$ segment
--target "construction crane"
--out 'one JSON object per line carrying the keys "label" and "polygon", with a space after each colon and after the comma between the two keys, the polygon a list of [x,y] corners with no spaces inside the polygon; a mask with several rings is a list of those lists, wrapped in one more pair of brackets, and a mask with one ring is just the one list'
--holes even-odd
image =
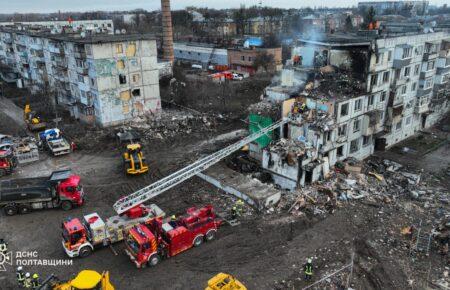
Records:
{"label": "construction crane", "polygon": [[260,130],[225,148],[213,154],[207,156],[195,162],[188,166],[177,171],[146,187],[118,200],[113,206],[115,211],[120,215],[127,212],[129,210],[139,206],[145,202],[159,195],[173,187],[187,180],[210,167],[244,146],[254,141],[264,135],[280,127],[289,122],[288,117]]}

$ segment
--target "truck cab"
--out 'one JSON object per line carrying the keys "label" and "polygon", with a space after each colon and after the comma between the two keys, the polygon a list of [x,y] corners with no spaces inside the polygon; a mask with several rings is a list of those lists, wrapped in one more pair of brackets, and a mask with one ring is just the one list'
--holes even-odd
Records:
{"label": "truck cab", "polygon": [[63,246],[69,256],[72,256],[68,253],[72,253],[79,250],[79,248],[88,243],[90,244],[88,241],[87,232],[85,227],[77,217],[73,219],[69,219],[62,224],[62,230]]}
{"label": "truck cab", "polygon": [[187,209],[187,215],[175,220],[168,221],[161,218],[155,218],[143,224],[136,225],[127,232],[126,243],[126,253],[139,269],[148,266],[146,265],[154,266],[158,263],[160,259],[171,257],[191,248],[199,246],[205,241],[209,241],[213,240],[221,221],[216,219],[212,206],[206,206],[200,209],[193,208]]}
{"label": "truck cab", "polygon": [[[61,203],[61,207],[65,210],[71,209],[71,205],[81,206],[84,202],[84,192],[83,188],[80,183],[80,176],[76,175],[71,175],[66,179],[58,183],[56,187]],[[62,201],[70,201],[70,203],[65,203]]]}

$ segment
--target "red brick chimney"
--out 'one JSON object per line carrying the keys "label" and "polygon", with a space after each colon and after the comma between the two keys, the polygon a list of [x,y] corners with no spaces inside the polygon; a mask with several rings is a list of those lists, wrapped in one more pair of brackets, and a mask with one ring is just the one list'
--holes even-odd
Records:
{"label": "red brick chimney", "polygon": [[171,12],[170,4],[170,0],[161,0],[162,15],[163,37],[163,57],[164,59],[173,63],[174,59],[173,40],[173,32]]}

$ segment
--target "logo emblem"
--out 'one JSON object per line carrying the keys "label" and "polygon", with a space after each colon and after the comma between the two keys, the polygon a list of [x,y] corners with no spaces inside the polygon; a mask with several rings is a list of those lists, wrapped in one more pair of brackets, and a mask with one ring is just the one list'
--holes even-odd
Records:
{"label": "logo emblem", "polygon": [[0,272],[6,271],[6,269],[5,265],[12,265],[12,252],[6,252],[8,253],[0,252]]}

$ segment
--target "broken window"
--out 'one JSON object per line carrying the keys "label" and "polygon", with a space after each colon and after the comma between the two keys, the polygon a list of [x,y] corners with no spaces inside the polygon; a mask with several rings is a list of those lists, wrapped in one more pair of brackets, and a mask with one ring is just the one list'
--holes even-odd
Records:
{"label": "broken window", "polygon": [[359,149],[359,139],[354,139],[356,140],[351,141],[350,146],[350,153],[354,153],[358,151]]}
{"label": "broken window", "polygon": [[404,74],[405,77],[409,77],[410,73],[410,67],[405,67]]}
{"label": "broken window", "polygon": [[371,84],[372,86],[376,86],[378,82],[378,74],[374,74],[372,75],[371,76]]}
{"label": "broken window", "polygon": [[407,86],[405,84],[403,87],[402,85],[401,94],[404,95],[405,95],[407,90]]}
{"label": "broken window", "polygon": [[343,116],[347,116],[349,112],[348,113],[349,104],[347,103],[341,105],[340,115]]}
{"label": "broken window", "polygon": [[127,47],[126,52],[127,57],[131,57],[135,56],[136,52],[136,44],[134,43],[129,43]]}
{"label": "broken window", "polygon": [[435,61],[434,60],[427,63],[427,71],[432,70],[434,69],[435,65]]}
{"label": "broken window", "polygon": [[82,83],[84,83],[84,79],[82,75],[78,75],[78,81]]}
{"label": "broken window", "polygon": [[417,82],[414,82],[412,85],[411,90],[412,92],[416,91],[417,87]]}
{"label": "broken window", "polygon": [[91,86],[95,86],[95,79],[94,78],[90,78],[90,82]]}
{"label": "broken window", "polygon": [[390,73],[391,72],[387,71],[383,73],[383,83],[385,83],[389,82],[389,79]]}
{"label": "broken window", "polygon": [[126,76],[127,75],[119,74],[119,83],[121,84],[125,84],[127,83]]}
{"label": "broken window", "polygon": [[245,56],[241,56],[241,60],[244,61],[245,61]]}
{"label": "broken window", "polygon": [[354,110],[356,111],[360,111],[362,107],[362,101],[361,99],[357,99],[356,101],[355,99]]}
{"label": "broken window", "polygon": [[360,129],[360,125],[361,121],[359,120],[355,120],[353,123],[353,133],[355,133],[359,131]]}
{"label": "broken window", "polygon": [[397,122],[395,126],[396,130],[400,130],[402,126],[402,120],[398,121],[400,122]]}
{"label": "broken window", "polygon": [[381,94],[380,99],[381,102],[384,102],[385,101],[387,96],[387,92],[385,91],[384,90]]}
{"label": "broken window", "polygon": [[391,61],[392,57],[392,51],[388,51],[388,61]]}
{"label": "broken window", "polygon": [[411,116],[410,116],[406,118],[406,125],[409,125],[411,122]]}
{"label": "broken window", "polygon": [[140,96],[141,92],[140,94],[140,89],[133,89],[132,91],[132,95],[133,97],[137,97]]}
{"label": "broken window", "polygon": [[123,53],[123,45],[121,44],[116,44],[116,53],[119,54]]}
{"label": "broken window", "polygon": [[324,132],[324,142],[325,140],[324,144],[325,143],[331,140],[331,131],[328,131]]}
{"label": "broken window", "polygon": [[371,136],[363,136],[363,147],[364,147],[370,144],[371,138]]}
{"label": "broken window", "polygon": [[403,51],[402,59],[405,59],[410,57],[411,55],[412,50],[411,49],[410,47],[406,47],[408,48],[404,48]]}
{"label": "broken window", "polygon": [[125,68],[125,64],[124,60],[118,60],[117,63],[117,68],[119,69],[123,69]]}
{"label": "broken window", "polygon": [[346,136],[347,128],[347,124],[345,124],[341,125],[338,129],[338,136]]}
{"label": "broken window", "polygon": [[420,71],[420,64],[417,64],[416,66],[415,64],[414,75],[418,75]]}
{"label": "broken window", "polygon": [[134,83],[138,83],[140,79],[140,75],[138,74],[133,74],[132,77],[132,82]]}
{"label": "broken window", "polygon": [[374,104],[375,95],[374,97],[374,95],[370,95],[368,101],[368,105],[371,106]]}
{"label": "broken window", "polygon": [[343,152],[344,152],[343,148],[344,150],[344,145],[343,145],[337,148],[337,157],[343,157]]}

